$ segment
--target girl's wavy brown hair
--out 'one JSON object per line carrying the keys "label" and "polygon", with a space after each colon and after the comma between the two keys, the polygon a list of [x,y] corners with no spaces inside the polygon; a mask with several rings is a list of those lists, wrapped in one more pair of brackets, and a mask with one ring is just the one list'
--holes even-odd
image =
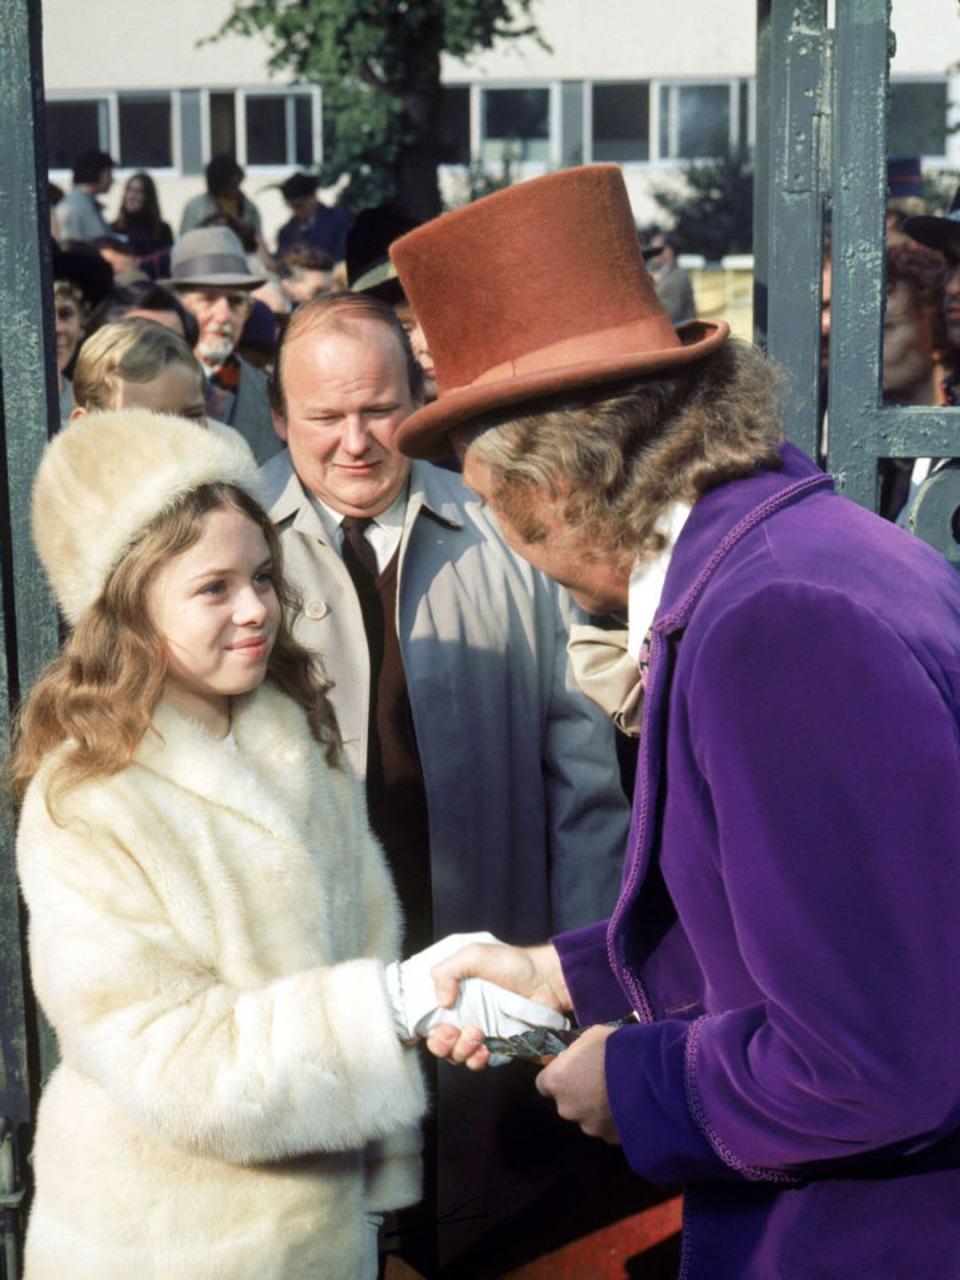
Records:
{"label": "girl's wavy brown hair", "polygon": [[86,780],[116,774],[130,763],[148,728],[164,684],[166,665],[162,645],[147,612],[147,591],[153,575],[162,564],[193,546],[201,535],[204,517],[212,511],[234,509],[253,521],[264,535],[272,558],[275,587],[282,606],[281,619],[265,677],[304,709],[314,738],[324,747],[328,764],[337,765],[341,749],[341,738],[319,661],[294,639],[289,625],[300,600],[283,581],[281,544],[269,517],[250,496],[230,484],[211,484],[197,488],[150,524],[110,576],[99,598],[83,615],[58,656],[45,670],[27,699],[18,718],[9,769],[13,797],[19,801],[45,758],[63,743],[71,744],[50,776],[46,796],[51,813],[68,789]]}

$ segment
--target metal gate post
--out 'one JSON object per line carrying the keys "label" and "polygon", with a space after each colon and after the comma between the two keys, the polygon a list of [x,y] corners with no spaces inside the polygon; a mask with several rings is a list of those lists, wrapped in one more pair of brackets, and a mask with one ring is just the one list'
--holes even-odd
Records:
{"label": "metal gate post", "polygon": [[855,0],[837,5],[836,58],[836,107],[833,148],[833,274],[829,401],[829,465],[848,496],[875,510],[877,501],[882,322],[884,283],[884,216],[886,200],[886,140],[889,21],[889,0]]}
{"label": "metal gate post", "polygon": [[758,9],[758,117],[767,116],[762,134],[758,122],[758,211],[762,217],[766,205],[766,222],[757,226],[756,242],[760,245],[768,286],[766,325],[767,353],[787,372],[786,425],[788,437],[812,457],[818,457],[820,361],[820,328],[823,196],[823,121],[829,106],[823,87],[829,82],[829,36],[826,26],[826,0],[777,0],[772,5],[763,0]]}
{"label": "metal gate post", "polygon": [[[889,59],[892,49],[889,0],[843,0],[837,4],[835,121],[833,151],[833,278],[829,405],[829,467],[848,496],[875,510],[878,493],[878,458],[949,457],[958,454],[958,414],[955,408],[891,407],[881,404],[882,323],[884,299],[884,219],[886,200],[886,131]],[[943,507],[948,486],[957,486],[950,478],[942,483],[936,515],[916,528],[955,563],[958,559],[957,528]]]}
{"label": "metal gate post", "polygon": [[770,112],[772,68],[771,63],[771,0],[757,0],[756,29],[756,90],[753,219],[754,237],[753,334],[755,344],[767,350],[769,287],[769,251],[770,201],[769,178],[771,161],[770,148]]}
{"label": "metal gate post", "polygon": [[[0,7],[0,164],[0,549],[0,603],[3,613],[3,644],[0,648],[0,749],[5,754],[16,700],[56,651],[58,642],[56,616],[31,543],[29,512],[32,481],[43,445],[58,419],[43,102],[40,0],[4,0]],[[7,803],[0,810],[3,871],[0,875],[0,1208],[3,1212],[5,1280],[16,1280],[18,1272],[18,1210],[22,1194],[20,1172],[32,1119],[38,1056],[36,1029],[25,973],[23,920],[15,873],[13,824]]]}

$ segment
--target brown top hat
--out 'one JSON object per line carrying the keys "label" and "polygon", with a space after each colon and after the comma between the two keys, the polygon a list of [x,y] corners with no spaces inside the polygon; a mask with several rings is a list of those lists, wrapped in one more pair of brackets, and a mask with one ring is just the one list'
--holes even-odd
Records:
{"label": "brown top hat", "polygon": [[675,329],[659,301],[643,260],[622,174],[616,165],[593,165],[525,182],[434,220],[395,241],[389,251],[426,338],[436,370],[439,397],[403,422],[396,440],[410,457],[435,458],[450,453],[443,437],[450,429],[483,414],[560,392],[573,391],[691,363],[715,351],[729,336],[728,325],[694,321]]}

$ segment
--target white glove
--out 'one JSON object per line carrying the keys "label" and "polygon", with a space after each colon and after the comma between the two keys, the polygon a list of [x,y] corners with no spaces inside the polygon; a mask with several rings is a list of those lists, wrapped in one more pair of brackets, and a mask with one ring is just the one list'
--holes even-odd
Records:
{"label": "white glove", "polygon": [[[562,1029],[571,1026],[569,1019],[555,1010],[480,978],[470,977],[461,980],[459,997],[452,1009],[437,1008],[417,1025],[418,1034],[425,1035],[435,1026],[445,1022],[460,1028],[468,1026],[479,1026],[486,1035],[507,1038],[540,1027]],[[510,1056],[494,1054],[490,1058],[489,1065],[495,1067],[511,1062]]]}
{"label": "white glove", "polygon": [[571,1023],[565,1016],[546,1006],[530,1000],[484,979],[469,977],[461,980],[458,999],[451,1009],[438,1006],[431,971],[432,966],[471,943],[499,944],[490,932],[451,935],[407,960],[389,965],[386,970],[386,983],[399,1036],[407,1041],[427,1034],[435,1026],[445,1023],[458,1027],[480,1026],[488,1036],[507,1037],[525,1032],[532,1027],[545,1026],[557,1029],[568,1027]]}

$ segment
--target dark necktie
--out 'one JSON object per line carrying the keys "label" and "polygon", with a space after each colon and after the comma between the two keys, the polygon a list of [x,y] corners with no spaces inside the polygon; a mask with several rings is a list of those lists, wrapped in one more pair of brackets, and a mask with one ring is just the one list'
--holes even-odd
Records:
{"label": "dark necktie", "polygon": [[365,531],[373,521],[370,517],[343,516],[341,526],[344,532],[343,553],[344,562],[353,580],[357,584],[359,574],[364,575],[371,582],[376,580],[379,571],[375,550],[365,536]]}

